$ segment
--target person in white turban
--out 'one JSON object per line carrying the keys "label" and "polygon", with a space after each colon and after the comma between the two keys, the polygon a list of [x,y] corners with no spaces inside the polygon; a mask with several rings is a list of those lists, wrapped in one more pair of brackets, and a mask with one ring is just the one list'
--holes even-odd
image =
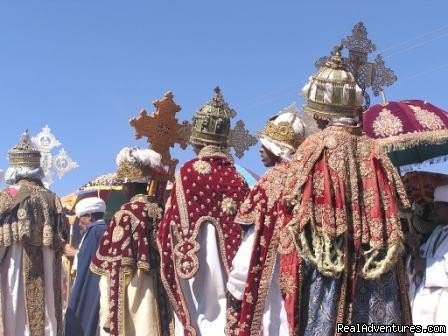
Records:
{"label": "person in white turban", "polygon": [[100,276],[91,272],[89,268],[91,260],[95,253],[99,245],[100,240],[106,229],[106,223],[103,218],[106,208],[106,204],[101,198],[95,197],[91,197],[80,200],[76,205],[75,210],[80,226],[86,231],[82,239],[75,257],[74,264],[74,269],[76,273],[65,316],[64,332],[65,336],[94,336],[99,335],[99,330],[98,323],[99,317],[100,295],[99,284]]}
{"label": "person in white turban", "polygon": [[448,185],[436,187],[434,194],[434,217],[439,225],[434,230],[426,242],[420,248],[420,257],[414,260],[415,275],[411,284],[414,289],[411,293],[412,316],[414,324],[421,325],[425,327],[429,325],[448,325],[448,316],[446,312],[446,305],[448,305]]}
{"label": "person in white turban", "polygon": [[[286,209],[282,201],[283,189],[283,183],[288,172],[288,164],[297,148],[306,136],[304,123],[297,113],[294,103],[269,120],[262,131],[258,133],[261,144],[260,153],[263,164],[269,169],[252,190],[241,206],[235,220],[246,232],[241,245],[233,261],[233,267],[227,284],[228,306],[226,332],[226,336],[235,335],[246,330],[252,335],[268,335],[277,336],[289,334],[287,316],[281,291],[279,268],[281,258],[292,250],[282,250],[278,237],[283,234],[282,222]],[[263,282],[262,278],[273,280]]]}
{"label": "person in white turban", "polygon": [[162,208],[148,196],[147,190],[148,184],[154,175],[161,172],[161,155],[151,149],[127,148],[122,149],[118,154],[116,161],[118,167],[117,176],[123,183],[123,192],[129,201],[116,212],[100,242],[99,247],[92,260],[90,268],[94,273],[101,275],[100,284],[100,335],[125,336],[160,336],[169,335],[170,319],[167,303],[160,279],[159,266],[159,254],[156,247],[155,238],[155,231],[162,214]]}

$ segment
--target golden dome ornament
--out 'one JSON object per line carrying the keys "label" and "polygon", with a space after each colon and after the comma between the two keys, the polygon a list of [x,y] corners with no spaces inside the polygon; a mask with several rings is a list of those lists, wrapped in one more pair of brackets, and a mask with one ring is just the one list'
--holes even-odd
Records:
{"label": "golden dome ornament", "polygon": [[233,109],[229,107],[227,103],[222,96],[220,88],[216,86],[215,93],[211,100],[199,109],[195,114],[193,118],[193,125],[189,143],[196,145],[204,145],[202,146],[213,145],[227,147],[230,128],[230,118],[234,117],[236,113]]}
{"label": "golden dome ornament", "polygon": [[360,116],[362,112],[363,98],[363,91],[357,84],[355,77],[349,70],[344,60],[341,55],[342,46],[339,46],[334,49],[331,56],[317,72],[317,73],[310,77],[309,81],[302,90],[302,94],[306,100],[304,111],[319,119],[331,119],[337,117],[342,117],[355,118]]}

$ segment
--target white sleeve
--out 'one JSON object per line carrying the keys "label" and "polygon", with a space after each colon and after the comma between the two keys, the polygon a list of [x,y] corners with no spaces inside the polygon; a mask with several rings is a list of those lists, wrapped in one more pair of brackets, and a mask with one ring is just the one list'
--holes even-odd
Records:
{"label": "white sleeve", "polygon": [[426,260],[425,286],[426,287],[443,287],[448,288],[448,258],[444,257],[428,257]]}
{"label": "white sleeve", "polygon": [[228,282],[226,287],[229,292],[238,300],[242,300],[248,275],[253,246],[255,236],[254,229],[254,225],[248,229],[248,230],[244,237],[242,242],[233,260],[232,265],[232,270],[229,276]]}

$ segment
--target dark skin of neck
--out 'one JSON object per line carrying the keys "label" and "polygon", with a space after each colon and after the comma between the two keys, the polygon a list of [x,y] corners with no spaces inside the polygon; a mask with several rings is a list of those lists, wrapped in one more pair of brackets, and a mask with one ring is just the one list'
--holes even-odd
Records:
{"label": "dark skin of neck", "polygon": [[123,184],[123,192],[126,197],[129,202],[135,195],[142,194],[146,195],[147,193],[147,184],[145,183],[127,183]]}
{"label": "dark skin of neck", "polygon": [[196,144],[192,145],[194,153],[197,155],[198,155],[201,150],[202,150],[204,146],[200,145],[194,145]]}
{"label": "dark skin of neck", "polygon": [[315,115],[314,118],[319,129],[321,130],[325,129],[328,125],[329,121],[324,119],[317,118]]}

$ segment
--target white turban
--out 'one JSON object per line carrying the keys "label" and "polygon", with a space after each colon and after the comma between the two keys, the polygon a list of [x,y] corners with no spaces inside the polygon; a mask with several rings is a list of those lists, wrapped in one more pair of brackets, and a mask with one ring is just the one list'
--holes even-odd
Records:
{"label": "white turban", "polygon": [[104,201],[100,198],[96,197],[88,197],[90,198],[85,198],[81,200],[77,203],[75,208],[76,216],[80,217],[81,216],[88,214],[97,213],[104,213],[106,210],[106,205]]}
{"label": "white turban", "polygon": [[444,202],[448,203],[448,185],[444,185],[436,188],[435,187],[434,194],[434,202]]}
{"label": "white turban", "polygon": [[161,169],[162,165],[161,160],[162,158],[160,154],[150,149],[141,149],[137,147],[124,147],[118,154],[116,158],[116,163],[118,166],[117,177],[125,183],[127,182],[148,183],[151,173],[155,169]]}
{"label": "white turban", "polygon": [[41,167],[36,168],[28,167],[22,166],[24,167],[10,167],[6,170],[4,178],[6,183],[12,185],[16,183],[21,179],[27,178],[31,179],[35,179],[42,180],[44,177],[44,173]]}
{"label": "white turban", "polygon": [[[292,128],[295,134],[299,137],[304,138],[305,136],[305,126],[303,122],[297,113],[296,114],[297,109],[294,103],[279,113],[277,117],[271,121],[276,125],[283,123],[288,123]],[[297,149],[286,143],[275,139],[261,132],[259,135],[259,138],[262,145],[275,155],[280,157],[285,160],[291,160],[292,156]]]}

